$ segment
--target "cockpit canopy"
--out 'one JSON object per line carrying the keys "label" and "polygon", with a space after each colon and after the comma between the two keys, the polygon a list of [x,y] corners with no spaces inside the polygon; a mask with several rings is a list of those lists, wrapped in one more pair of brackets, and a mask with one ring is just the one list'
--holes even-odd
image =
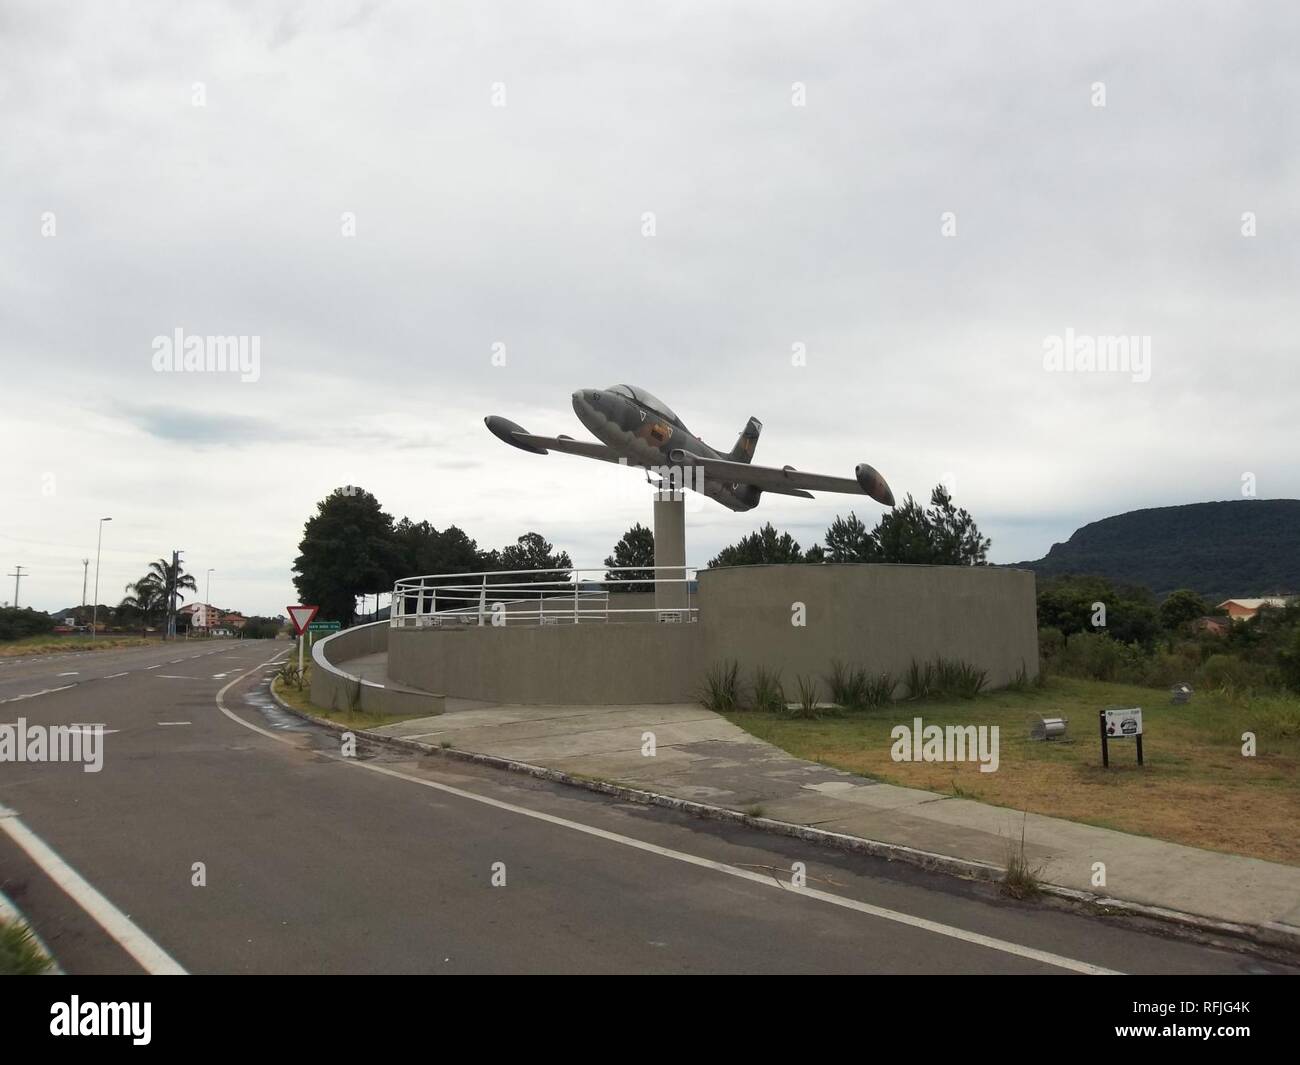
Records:
{"label": "cockpit canopy", "polygon": [[620,384],[609,387],[606,391],[632,399],[644,407],[662,416],[675,425],[681,427],[682,423],[670,407],[652,394],[638,387],[625,384]]}

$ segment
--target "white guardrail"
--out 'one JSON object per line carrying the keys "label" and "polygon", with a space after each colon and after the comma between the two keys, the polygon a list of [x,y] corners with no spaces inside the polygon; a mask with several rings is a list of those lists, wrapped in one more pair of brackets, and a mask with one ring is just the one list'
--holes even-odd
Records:
{"label": "white guardrail", "polygon": [[682,623],[697,621],[696,570],[692,567],[603,567],[426,575],[398,580],[394,586],[390,619],[391,627],[438,627],[458,625],[530,625],[604,623],[619,621]]}

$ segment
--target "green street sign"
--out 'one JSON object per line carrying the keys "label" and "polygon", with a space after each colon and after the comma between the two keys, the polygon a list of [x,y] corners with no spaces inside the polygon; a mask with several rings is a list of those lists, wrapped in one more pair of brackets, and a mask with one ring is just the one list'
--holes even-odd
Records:
{"label": "green street sign", "polygon": [[314,632],[337,631],[341,629],[341,622],[337,621],[314,621],[309,623],[308,630]]}

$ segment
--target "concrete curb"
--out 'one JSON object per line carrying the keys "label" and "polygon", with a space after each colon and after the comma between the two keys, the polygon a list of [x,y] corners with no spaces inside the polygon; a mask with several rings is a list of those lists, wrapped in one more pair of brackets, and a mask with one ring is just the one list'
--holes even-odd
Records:
{"label": "concrete curb", "polygon": [[[678,798],[597,779],[583,777],[498,756],[433,745],[348,727],[301,711],[284,702],[270,684],[271,695],[282,708],[305,721],[339,732],[349,732],[373,742],[424,755],[444,756],[454,760],[483,765],[575,787],[637,803],[665,808],[702,818],[738,824],[840,850],[909,864],[964,879],[995,883],[1001,881],[1006,870],[990,863],[945,855],[891,843],[750,815],[723,807]],[[1275,923],[1251,925],[1223,921],[1186,912],[1129,901],[1042,882],[1041,893],[1054,900],[1102,914],[1158,922],[1160,927],[1182,937],[1200,941],[1229,939],[1242,941],[1267,953],[1279,952],[1290,962],[1300,955],[1300,930]]]}

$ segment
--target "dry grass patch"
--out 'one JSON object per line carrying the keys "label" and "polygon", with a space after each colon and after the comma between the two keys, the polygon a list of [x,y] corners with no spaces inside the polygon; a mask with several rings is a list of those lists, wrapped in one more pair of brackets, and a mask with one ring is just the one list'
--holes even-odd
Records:
{"label": "dry grass patch", "polygon": [[[902,701],[874,713],[804,721],[759,712],[729,716],[737,725],[797,756],[884,781],[1206,848],[1300,865],[1300,698],[1197,693],[1189,705],[1172,706],[1165,691],[1054,677],[1043,688],[992,692],[974,699]],[[1001,759],[997,773],[980,773],[978,763],[897,763],[891,760],[891,728],[919,717],[928,725],[999,725]],[[1133,741],[1111,741],[1111,770],[1101,769],[1097,711],[1108,705],[1143,706],[1145,768],[1137,768]],[[1029,721],[1040,715],[1069,717],[1069,743],[1029,741]],[[1256,733],[1257,756],[1242,756],[1242,732]]]}

